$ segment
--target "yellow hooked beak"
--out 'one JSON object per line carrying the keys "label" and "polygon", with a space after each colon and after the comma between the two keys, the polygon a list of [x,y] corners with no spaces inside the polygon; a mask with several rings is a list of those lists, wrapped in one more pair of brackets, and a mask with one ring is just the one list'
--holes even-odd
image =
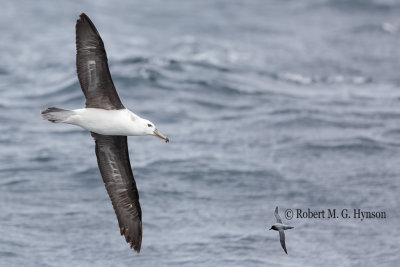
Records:
{"label": "yellow hooked beak", "polygon": [[153,131],[153,135],[161,139],[163,139],[167,144],[169,141],[170,140],[166,137],[160,132],[156,129]]}

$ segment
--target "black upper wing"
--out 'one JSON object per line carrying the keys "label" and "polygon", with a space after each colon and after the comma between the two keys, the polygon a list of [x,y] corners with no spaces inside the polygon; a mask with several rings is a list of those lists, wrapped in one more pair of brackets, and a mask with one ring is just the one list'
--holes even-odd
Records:
{"label": "black upper wing", "polygon": [[76,61],[78,78],[83,92],[86,98],[86,108],[99,108],[108,110],[115,109],[124,109],[113,83],[109,70],[107,57],[103,42],[97,30],[92,22],[86,14],[82,13],[76,23],[76,46],[77,52]]}
{"label": "black upper wing", "polygon": [[140,252],[142,237],[142,232],[141,209],[139,201],[139,196],[135,181],[132,172],[130,163],[126,136],[109,136],[92,133],[96,143],[96,153],[98,164],[105,186],[113,205],[118,221],[121,235],[124,235],[126,240],[136,252]]}
{"label": "black upper wing", "polygon": [[282,230],[279,230],[280,240],[281,245],[286,254],[287,254],[287,251],[285,243],[285,235],[284,230],[280,229]]}

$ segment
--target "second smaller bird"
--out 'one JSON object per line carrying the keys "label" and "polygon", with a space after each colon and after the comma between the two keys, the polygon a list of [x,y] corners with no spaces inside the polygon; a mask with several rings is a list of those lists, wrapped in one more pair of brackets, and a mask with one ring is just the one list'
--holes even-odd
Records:
{"label": "second smaller bird", "polygon": [[280,242],[282,247],[286,254],[288,254],[287,251],[285,243],[285,235],[284,230],[292,229],[295,228],[287,225],[284,225],[282,222],[281,216],[280,218],[278,211],[278,207],[276,207],[274,214],[276,218],[277,222],[278,223],[273,224],[269,230],[274,230],[279,231],[280,238]]}

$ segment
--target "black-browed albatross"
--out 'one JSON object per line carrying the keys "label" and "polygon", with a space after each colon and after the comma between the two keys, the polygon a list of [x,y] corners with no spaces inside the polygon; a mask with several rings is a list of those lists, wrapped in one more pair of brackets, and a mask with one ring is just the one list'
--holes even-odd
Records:
{"label": "black-browed albatross", "polygon": [[76,23],[76,47],[77,51],[76,62],[78,78],[83,92],[86,98],[86,108],[73,110],[68,110],[50,107],[40,112],[43,118],[52,122],[59,122],[77,125],[90,131],[95,141],[95,150],[100,171],[106,188],[117,216],[121,234],[135,251],[140,252],[142,237],[142,217],[138,191],[132,172],[128,153],[127,136],[154,135],[169,143],[169,140],[158,131],[153,123],[138,116],[124,107],[120,100],[113,83],[108,66],[107,57],[103,42],[95,26],[86,14],[82,13]]}

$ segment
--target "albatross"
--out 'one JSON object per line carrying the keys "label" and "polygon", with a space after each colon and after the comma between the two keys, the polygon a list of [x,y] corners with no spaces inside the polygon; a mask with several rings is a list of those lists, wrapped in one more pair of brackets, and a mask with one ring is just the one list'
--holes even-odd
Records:
{"label": "albatross", "polygon": [[120,234],[125,236],[126,242],[130,244],[131,248],[139,253],[141,248],[142,236],[142,215],[138,192],[130,164],[127,141],[127,136],[134,136],[153,135],[169,143],[169,139],[162,134],[151,121],[142,118],[124,107],[117,93],[110,74],[107,57],[103,42],[96,28],[88,16],[82,12],[76,24],[76,48],[77,52],[76,59],[77,74],[81,88],[86,99],[85,108],[72,110],[50,107],[41,111],[43,119],[56,123],[65,123],[79,126],[91,132],[91,134],[95,141],[95,151],[99,168],[102,178],[116,214],[120,230]]}
{"label": "albatross", "polygon": [[277,223],[273,224],[269,230],[274,230],[279,232],[280,238],[280,242],[283,249],[286,254],[288,254],[287,251],[285,243],[285,235],[284,230],[286,230],[293,229],[294,227],[286,225],[282,223],[282,220],[278,212],[278,207],[276,207],[274,214],[275,217],[277,221]]}

